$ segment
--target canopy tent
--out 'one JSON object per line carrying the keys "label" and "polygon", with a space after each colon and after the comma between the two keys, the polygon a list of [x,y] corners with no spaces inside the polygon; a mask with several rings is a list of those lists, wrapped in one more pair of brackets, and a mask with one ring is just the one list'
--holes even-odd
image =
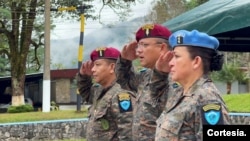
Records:
{"label": "canopy tent", "polygon": [[219,50],[223,51],[242,52],[250,52],[250,0],[211,0],[199,6],[176,17],[162,24],[169,28],[172,32],[183,29],[190,30],[196,29],[200,31],[205,32],[218,38],[220,42]]}

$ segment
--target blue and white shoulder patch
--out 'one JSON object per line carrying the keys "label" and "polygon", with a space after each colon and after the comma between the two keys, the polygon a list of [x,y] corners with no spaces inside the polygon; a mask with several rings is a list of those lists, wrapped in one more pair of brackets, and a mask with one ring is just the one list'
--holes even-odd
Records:
{"label": "blue and white shoulder patch", "polygon": [[132,111],[132,104],[130,95],[127,93],[122,93],[118,94],[118,100],[119,108],[121,113],[125,112]]}
{"label": "blue and white shoulder patch", "polygon": [[209,104],[203,105],[201,108],[201,113],[203,125],[212,125],[223,124],[223,119],[221,107],[221,104],[217,103],[211,103]]}

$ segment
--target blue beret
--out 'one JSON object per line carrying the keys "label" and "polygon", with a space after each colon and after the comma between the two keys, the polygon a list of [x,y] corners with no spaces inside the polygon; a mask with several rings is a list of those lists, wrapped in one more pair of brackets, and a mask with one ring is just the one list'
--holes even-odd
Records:
{"label": "blue beret", "polygon": [[177,46],[193,46],[202,47],[210,49],[212,49],[216,50],[219,46],[219,42],[216,38],[205,33],[204,32],[200,32],[196,30],[189,31],[185,30],[181,30],[174,32],[169,38],[169,42],[171,47],[173,48]]}

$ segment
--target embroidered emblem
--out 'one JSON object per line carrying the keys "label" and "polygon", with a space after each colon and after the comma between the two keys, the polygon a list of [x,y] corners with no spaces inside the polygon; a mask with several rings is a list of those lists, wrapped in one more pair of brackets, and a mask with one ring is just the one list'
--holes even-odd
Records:
{"label": "embroidered emblem", "polygon": [[108,48],[104,47],[100,47],[95,50],[98,52],[98,56],[101,57],[105,56],[104,55],[104,51]]}
{"label": "embroidered emblem", "polygon": [[131,99],[129,94],[127,93],[122,93],[118,95],[118,101],[120,109],[120,112],[123,112],[132,111]]}
{"label": "embroidered emblem", "polygon": [[145,35],[148,36],[149,36],[150,30],[154,29],[154,25],[152,24],[147,24],[143,26],[142,29],[143,30],[145,30]]}
{"label": "embroidered emblem", "polygon": [[202,114],[203,124],[215,125],[221,122],[222,122],[223,119],[221,117],[221,105],[219,104],[211,103],[213,104],[208,104],[203,106],[202,109]]}
{"label": "embroidered emblem", "polygon": [[109,124],[108,120],[104,119],[100,119],[101,121],[102,128],[105,130],[108,130],[109,128]]}

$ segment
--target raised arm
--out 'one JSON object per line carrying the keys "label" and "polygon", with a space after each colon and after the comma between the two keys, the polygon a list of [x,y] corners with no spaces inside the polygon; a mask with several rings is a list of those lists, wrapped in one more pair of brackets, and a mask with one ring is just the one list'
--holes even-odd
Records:
{"label": "raised arm", "polygon": [[122,88],[133,91],[137,91],[138,81],[138,74],[136,73],[132,63],[132,61],[136,59],[137,58],[136,56],[135,49],[137,45],[137,42],[135,41],[133,42],[132,42],[127,45],[125,45],[121,52],[121,54],[117,61],[116,67],[116,71],[117,81],[121,86]]}

